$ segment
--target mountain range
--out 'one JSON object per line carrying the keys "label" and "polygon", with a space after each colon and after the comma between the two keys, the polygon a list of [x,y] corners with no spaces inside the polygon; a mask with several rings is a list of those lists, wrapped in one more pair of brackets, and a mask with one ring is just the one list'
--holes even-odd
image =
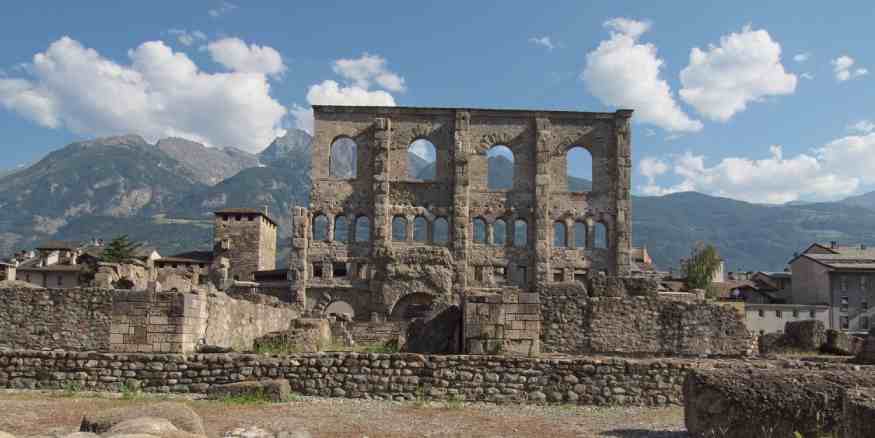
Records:
{"label": "mountain range", "polygon": [[[108,239],[121,234],[156,247],[164,254],[211,247],[212,211],[225,207],[266,207],[280,224],[280,256],[288,255],[290,223],[289,208],[294,205],[307,205],[310,186],[310,134],[299,130],[290,130],[256,155],[233,148],[210,148],[190,140],[170,138],[151,144],[135,134],[73,143],[51,153],[31,166],[0,174],[0,255],[8,255],[50,239],[75,240]],[[875,244],[875,192],[827,203],[793,203],[782,205],[763,205],[689,192],[656,197],[632,197],[633,245],[646,247],[659,268],[676,267],[697,240],[715,244],[730,270],[782,270],[792,255],[814,241]],[[435,172],[434,163],[412,154],[407,161],[418,179],[429,179]],[[513,163],[499,155],[492,164],[497,171],[490,183],[505,184],[512,176]],[[588,190],[592,183],[573,176],[568,182],[574,191]],[[339,167],[351,169],[351,163],[343,162]],[[341,160],[353,160],[354,154]]]}

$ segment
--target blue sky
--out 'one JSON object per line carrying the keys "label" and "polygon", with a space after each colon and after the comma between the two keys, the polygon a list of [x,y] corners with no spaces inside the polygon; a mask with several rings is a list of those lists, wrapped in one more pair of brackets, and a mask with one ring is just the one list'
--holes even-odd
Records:
{"label": "blue sky", "polygon": [[[758,202],[834,199],[875,189],[875,86],[875,55],[872,48],[875,7],[871,2],[845,2],[829,9],[816,2],[715,2],[711,5],[670,3],[557,1],[546,6],[530,2],[347,2],[126,2],[111,6],[32,1],[6,6],[0,25],[0,169],[31,162],[74,140],[135,131],[150,140],[177,134],[215,145],[257,150],[286,127],[306,126],[310,103],[533,108],[604,111],[631,105],[636,111],[633,136],[635,193],[656,194],[689,189]],[[697,61],[690,61],[693,48],[699,48]]]}

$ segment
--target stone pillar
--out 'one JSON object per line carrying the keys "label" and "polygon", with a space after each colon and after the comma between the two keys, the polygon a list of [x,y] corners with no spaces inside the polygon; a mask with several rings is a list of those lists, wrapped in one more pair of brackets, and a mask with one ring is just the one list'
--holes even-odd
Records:
{"label": "stone pillar", "polygon": [[302,310],[306,309],[306,291],[310,274],[308,258],[308,250],[311,233],[308,209],[301,207],[293,207],[291,212],[292,216],[292,247],[290,255],[290,270],[289,279],[291,283],[290,297],[290,301],[299,305]]}
{"label": "stone pillar", "polygon": [[391,238],[391,221],[389,195],[390,186],[388,169],[391,143],[391,119],[381,117],[375,119],[375,123],[373,155],[373,179],[374,207],[373,238],[374,248],[385,247]]}
{"label": "stone pillar", "polygon": [[631,174],[632,169],[631,150],[631,136],[630,121],[632,114],[632,110],[616,110],[614,119],[615,135],[615,147],[611,148],[616,155],[613,161],[616,165],[615,169],[611,169],[614,175],[613,204],[616,209],[614,213],[614,226],[607,229],[609,246],[613,261],[612,266],[614,274],[620,276],[630,275],[631,267]]}
{"label": "stone pillar", "polygon": [[469,215],[469,201],[470,181],[469,158],[470,141],[469,137],[470,113],[463,111],[457,111],[454,129],[454,144],[452,153],[455,177],[454,185],[453,216],[451,227],[451,237],[452,249],[456,266],[457,277],[454,283],[456,296],[461,301],[467,288],[468,268],[467,256],[470,243],[470,236],[469,229],[471,222]]}
{"label": "stone pillar", "polygon": [[412,242],[414,239],[414,224],[416,216],[405,215],[405,222],[406,220],[405,229],[405,240],[408,242]]}
{"label": "stone pillar", "polygon": [[551,180],[549,164],[552,153],[551,128],[551,122],[545,117],[538,117],[535,121],[536,129],[535,156],[536,160],[535,185],[535,206],[534,219],[535,279],[538,284],[545,284],[550,282],[551,268],[550,264],[552,249],[552,226],[549,213],[551,207],[550,200]]}

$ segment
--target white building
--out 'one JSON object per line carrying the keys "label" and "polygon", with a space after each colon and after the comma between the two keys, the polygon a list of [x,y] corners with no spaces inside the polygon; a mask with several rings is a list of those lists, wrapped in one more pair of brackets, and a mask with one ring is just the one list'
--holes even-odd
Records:
{"label": "white building", "polygon": [[830,307],[825,305],[776,304],[745,304],[745,324],[750,331],[756,334],[783,332],[786,323],[791,321],[818,320],[822,321],[825,327],[830,327]]}

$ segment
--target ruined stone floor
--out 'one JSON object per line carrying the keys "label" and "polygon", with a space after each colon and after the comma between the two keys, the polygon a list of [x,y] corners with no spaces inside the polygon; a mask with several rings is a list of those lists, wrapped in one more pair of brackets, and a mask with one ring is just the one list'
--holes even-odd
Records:
{"label": "ruined stone floor", "polygon": [[[258,426],[266,430],[308,432],[311,437],[531,437],[556,438],[564,437],[667,438],[685,438],[682,408],[597,408],[570,406],[539,407],[535,406],[472,404],[462,407],[440,403],[395,402],[313,398],[308,398],[281,404],[229,404],[216,401],[192,400],[188,402],[203,419],[209,435],[219,437],[226,431],[243,426]],[[114,399],[107,395],[74,395],[61,392],[11,391],[0,391],[0,429],[21,436],[76,431],[84,414],[115,406],[143,404],[159,400],[153,397],[133,400]]]}

